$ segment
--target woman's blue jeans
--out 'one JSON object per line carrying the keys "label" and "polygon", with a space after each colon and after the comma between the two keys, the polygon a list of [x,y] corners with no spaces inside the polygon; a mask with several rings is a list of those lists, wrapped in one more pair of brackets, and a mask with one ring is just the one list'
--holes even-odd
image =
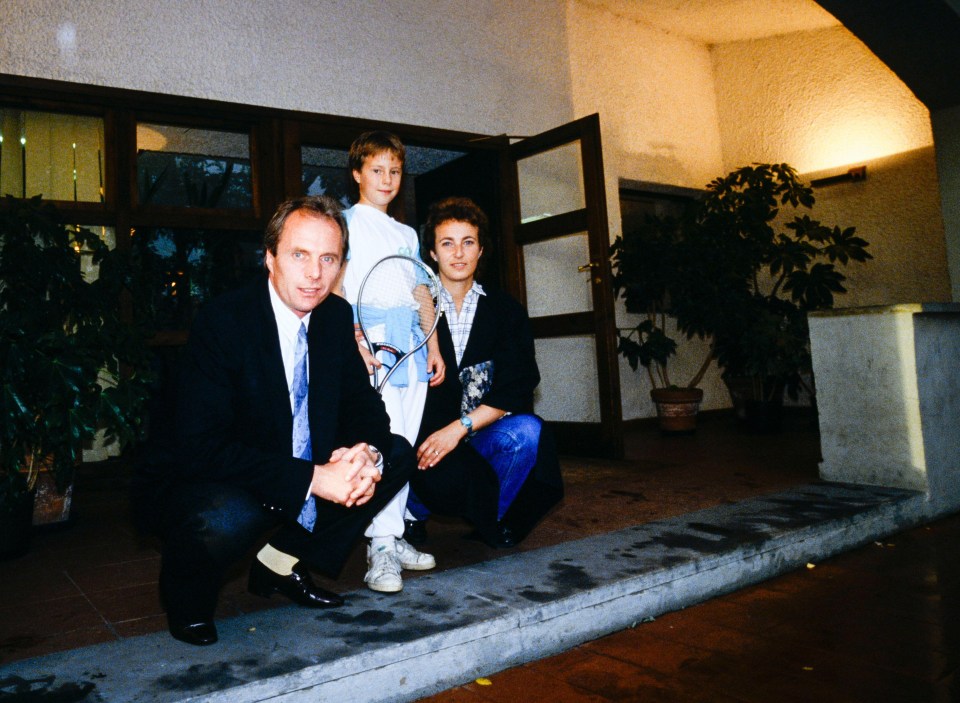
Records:
{"label": "woman's blue jeans", "polygon": [[[498,503],[498,521],[502,518],[518,494],[537,458],[542,421],[535,415],[518,414],[506,416],[479,431],[467,440],[470,444],[491,466],[498,477],[500,488]],[[418,519],[426,519],[431,512],[410,491],[407,508]]]}

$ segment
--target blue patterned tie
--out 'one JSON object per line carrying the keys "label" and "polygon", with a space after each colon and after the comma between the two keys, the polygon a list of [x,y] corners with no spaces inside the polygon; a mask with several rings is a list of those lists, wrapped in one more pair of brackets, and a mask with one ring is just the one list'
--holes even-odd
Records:
{"label": "blue patterned tie", "polygon": [[[292,443],[294,457],[312,461],[312,455],[308,411],[308,373],[307,334],[305,325],[301,323],[298,333],[294,355],[294,373],[290,392],[293,400],[293,420]],[[314,499],[311,495],[305,502],[297,521],[307,529],[312,531],[316,521],[316,508]]]}

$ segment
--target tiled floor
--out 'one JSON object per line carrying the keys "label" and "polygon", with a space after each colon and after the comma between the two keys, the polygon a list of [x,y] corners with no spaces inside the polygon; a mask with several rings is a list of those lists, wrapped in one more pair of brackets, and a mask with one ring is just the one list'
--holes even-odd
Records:
{"label": "tiled floor", "polygon": [[[27,556],[0,564],[0,663],[163,629],[166,623],[157,598],[158,554],[154,543],[137,535],[131,526],[127,496],[128,472],[120,465],[86,466],[78,477],[74,502],[75,524],[37,535]],[[564,459],[563,464],[567,493],[563,502],[520,547],[531,549],[745,498],[817,480],[818,443],[816,430],[808,418],[794,418],[781,435],[744,435],[727,413],[702,416],[699,432],[693,437],[661,437],[654,427],[645,426],[628,437],[628,458],[622,461]],[[436,556],[441,569],[487,560],[498,553],[479,543],[463,539],[469,528],[459,521],[431,519],[429,548]],[[268,602],[245,593],[245,567],[240,564],[221,595],[218,617],[225,617],[283,603],[279,596]],[[361,588],[364,566],[363,551],[358,545],[338,582],[324,581],[325,586],[344,592]]]}
{"label": "tiled floor", "polygon": [[608,701],[737,701],[742,703],[897,702],[911,703],[960,700],[957,666],[960,662],[960,561],[956,558],[960,537],[960,517],[955,516],[792,573],[577,647],[556,657],[514,668],[423,700],[422,703],[481,703],[549,700],[553,703]]}

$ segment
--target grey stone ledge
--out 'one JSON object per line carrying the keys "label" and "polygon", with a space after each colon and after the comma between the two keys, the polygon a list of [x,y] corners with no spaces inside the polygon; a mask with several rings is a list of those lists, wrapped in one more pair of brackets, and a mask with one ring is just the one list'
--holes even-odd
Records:
{"label": "grey stone ledge", "polygon": [[0,666],[0,701],[43,700],[42,694],[58,700],[171,702],[190,701],[370,701],[410,701],[518,664],[548,656],[604,635],[772,577],[928,521],[932,517],[924,494],[904,490],[846,484],[817,483],[778,493],[420,577],[407,582],[401,595],[352,592],[345,607],[319,612],[288,605],[217,622],[221,642],[200,649],[174,641],[165,631]]}

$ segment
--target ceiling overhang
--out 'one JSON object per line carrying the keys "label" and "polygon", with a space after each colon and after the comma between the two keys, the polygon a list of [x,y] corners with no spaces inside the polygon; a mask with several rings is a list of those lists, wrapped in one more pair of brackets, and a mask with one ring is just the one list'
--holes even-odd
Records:
{"label": "ceiling overhang", "polygon": [[955,0],[833,0],[817,0],[818,4],[831,13],[897,75],[931,111],[960,105],[960,15],[955,8],[959,3]]}

